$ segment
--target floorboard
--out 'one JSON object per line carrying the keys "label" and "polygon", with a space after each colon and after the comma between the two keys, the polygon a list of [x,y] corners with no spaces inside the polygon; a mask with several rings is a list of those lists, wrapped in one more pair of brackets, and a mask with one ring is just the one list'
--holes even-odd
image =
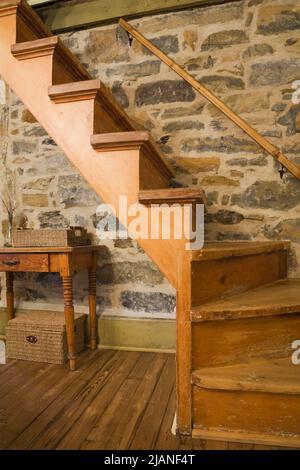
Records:
{"label": "floorboard", "polygon": [[117,450],[137,449],[158,450],[180,450],[259,449],[263,450],[263,446],[256,446],[222,442],[185,439],[181,439],[171,434],[171,430],[175,411],[175,357],[171,354],[165,354],[103,350],[92,351],[88,350],[81,354],[78,361],[78,369],[74,372],[70,372],[67,364],[62,366],[20,361],[11,361],[6,365],[0,365],[0,449],[83,449],[98,450],[102,449]]}

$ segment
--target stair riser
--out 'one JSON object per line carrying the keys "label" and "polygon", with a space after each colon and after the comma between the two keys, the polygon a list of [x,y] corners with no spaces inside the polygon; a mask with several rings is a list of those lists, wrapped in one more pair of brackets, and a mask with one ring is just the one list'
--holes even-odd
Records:
{"label": "stair riser", "polygon": [[287,273],[287,254],[285,250],[248,256],[243,256],[212,260],[192,262],[192,307],[198,306],[204,303],[221,297],[247,291],[251,289],[286,277]]}
{"label": "stair riser", "polygon": [[[300,395],[291,395],[241,391],[230,391],[201,389],[194,385],[193,390],[193,422],[194,426],[201,426],[201,429],[225,431],[237,431],[241,430],[245,433],[271,434],[280,435],[289,434],[300,437]],[[300,371],[295,370],[295,373],[300,373]]]}
{"label": "stair riser", "polygon": [[16,42],[22,42],[29,41],[42,38],[47,36],[44,32],[39,29],[28,17],[19,13],[18,12],[17,19],[17,27]]}
{"label": "stair riser", "polygon": [[[71,104],[74,102],[82,102],[89,101],[93,109],[93,126],[91,129],[91,135],[104,133],[119,132],[124,130],[124,123],[120,122],[117,117],[115,112],[113,112],[112,107],[106,105],[100,97],[101,89],[100,81],[90,88],[88,89],[84,86],[88,81],[70,81],[66,84],[62,84],[49,87],[49,98],[55,103],[60,105],[65,104]],[[73,76],[69,74],[69,79],[71,80]],[[91,79],[90,82],[94,82]]]}
{"label": "stair riser", "polygon": [[140,190],[149,189],[159,189],[168,188],[170,184],[170,177],[164,174],[161,169],[157,167],[151,157],[148,153],[144,152],[143,147],[140,152],[139,178],[140,180]]}
{"label": "stair riser", "polygon": [[17,28],[16,41],[14,42],[22,42],[34,40],[39,38],[39,37],[32,29],[30,24],[24,19],[19,16],[17,18]]}
{"label": "stair riser", "polygon": [[233,320],[215,321],[195,323],[192,324],[192,369],[195,370],[204,367],[244,362],[251,358],[257,358],[261,359],[275,357],[286,357],[291,356],[293,351],[291,347],[293,341],[300,339],[300,314],[293,314],[284,316],[251,318],[243,320]]}
{"label": "stair riser", "polygon": [[[145,139],[137,140],[133,139],[132,134],[136,134],[139,132],[115,132],[112,128],[103,129],[106,123],[110,126],[110,122],[107,120],[108,110],[105,104],[99,105],[97,101],[95,112],[99,114],[95,116],[95,121],[99,123],[99,130],[102,130],[101,135],[93,135],[91,139],[91,145],[99,154],[99,158],[101,158],[101,153],[110,151],[114,153],[114,157],[117,165],[124,152],[129,151],[136,151],[139,155],[139,187],[140,191],[149,189],[153,190],[160,189],[166,189],[170,187],[170,183],[173,175],[169,168],[161,158],[158,158],[157,150]],[[118,121],[117,118],[113,123],[115,130],[123,131],[121,128],[117,129]],[[156,205],[161,202],[157,201]],[[114,113],[111,117],[114,118]]]}
{"label": "stair riser", "polygon": [[76,72],[76,71],[71,68],[69,63],[65,60],[63,56],[55,52],[52,59],[53,63],[52,68],[53,66],[52,85],[67,83],[75,81],[80,80],[80,76]]}
{"label": "stair riser", "polygon": [[39,39],[39,38],[46,37],[50,34],[45,26],[36,14],[31,8],[27,7],[21,7],[1,8],[0,4],[0,19],[2,26],[5,22],[11,24],[10,31],[10,35],[12,38],[11,44]]}
{"label": "stair riser", "polygon": [[124,130],[123,126],[116,120],[112,118],[110,114],[108,114],[108,110],[103,108],[103,105],[95,99],[94,112],[94,128],[92,134],[116,132],[120,132]]}
{"label": "stair riser", "polygon": [[21,52],[12,51],[17,60],[24,62],[24,64],[38,68],[47,66],[51,71],[49,82],[49,86],[59,84],[63,84],[77,81],[82,79],[81,73],[77,71],[70,60],[62,54],[54,44],[49,46],[37,47],[33,49],[23,50]]}

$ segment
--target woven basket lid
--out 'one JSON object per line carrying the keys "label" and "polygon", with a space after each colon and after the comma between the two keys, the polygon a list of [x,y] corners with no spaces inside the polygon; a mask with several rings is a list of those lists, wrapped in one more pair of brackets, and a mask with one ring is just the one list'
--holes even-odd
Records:
{"label": "woven basket lid", "polygon": [[[20,314],[13,319],[9,320],[8,325],[10,327],[16,328],[29,327],[31,326],[43,330],[60,331],[64,331],[66,327],[65,322],[65,318],[64,313],[60,312],[49,312],[45,311],[41,312],[38,311],[34,312],[29,312],[25,314]],[[88,315],[82,314],[74,314],[75,321],[83,321]]]}

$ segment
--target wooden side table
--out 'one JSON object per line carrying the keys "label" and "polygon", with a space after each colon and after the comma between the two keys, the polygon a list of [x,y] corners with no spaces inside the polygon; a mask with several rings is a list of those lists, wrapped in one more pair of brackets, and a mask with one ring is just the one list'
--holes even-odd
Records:
{"label": "wooden side table", "polygon": [[77,270],[84,269],[88,270],[89,305],[90,323],[90,334],[91,348],[96,350],[97,344],[96,292],[96,278],[97,256],[99,252],[104,247],[98,246],[82,246],[78,247],[59,247],[25,248],[0,248],[0,272],[6,272],[6,293],[7,301],[8,319],[14,318],[14,299],[13,272],[34,272],[59,273],[62,279],[64,300],[64,309],[66,324],[68,351],[71,371],[76,369],[75,339],[73,294],[73,278],[74,274]]}

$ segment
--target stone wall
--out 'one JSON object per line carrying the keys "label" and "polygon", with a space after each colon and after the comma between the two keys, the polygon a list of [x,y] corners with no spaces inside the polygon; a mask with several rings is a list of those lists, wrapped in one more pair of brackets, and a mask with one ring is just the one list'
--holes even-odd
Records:
{"label": "stone wall", "polygon": [[[293,243],[293,253],[290,260],[290,275],[299,276],[300,182],[287,174],[281,182],[278,172],[279,167],[272,157],[267,155],[211,105],[198,95],[169,69],[135,41],[129,48],[126,34],[114,24],[65,34],[63,40],[95,77],[99,78],[109,86],[120,103],[138,123],[150,130],[176,172],[176,179],[185,185],[205,188],[210,206],[206,222],[206,238],[213,240],[259,240],[290,239]],[[286,152],[290,159],[300,164],[300,106],[292,103],[292,82],[300,78],[300,6],[298,0],[244,0],[223,5],[188,10],[134,20],[132,24],[235,110],[259,131]],[[27,218],[29,227],[62,227],[71,224],[85,224],[95,237],[96,211],[99,200],[55,144],[11,92],[7,105],[1,105],[1,138],[8,134],[9,145],[3,149],[10,169],[15,174],[18,188],[19,214]],[[99,263],[98,303],[101,312],[129,316],[173,318],[175,305],[174,291],[156,268],[131,239],[107,243],[110,255]],[[18,296],[24,303],[61,303],[61,290],[59,278],[40,275],[22,276],[18,285]],[[78,305],[85,304],[87,295],[86,284],[81,276],[76,278],[76,300]]]}

